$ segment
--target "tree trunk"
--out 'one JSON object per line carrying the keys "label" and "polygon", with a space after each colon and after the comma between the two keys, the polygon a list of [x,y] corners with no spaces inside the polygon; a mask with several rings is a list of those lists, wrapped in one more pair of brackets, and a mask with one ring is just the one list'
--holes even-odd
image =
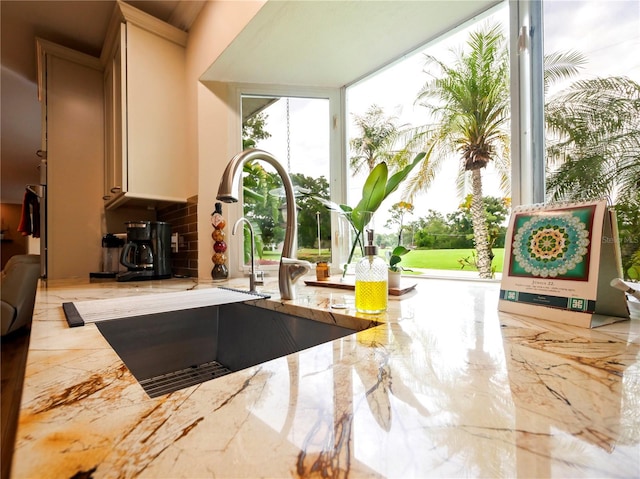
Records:
{"label": "tree trunk", "polygon": [[479,272],[480,278],[491,278],[492,274],[488,232],[483,202],[482,185],[481,169],[472,170],[472,196],[471,209],[475,247],[477,255],[476,262]]}

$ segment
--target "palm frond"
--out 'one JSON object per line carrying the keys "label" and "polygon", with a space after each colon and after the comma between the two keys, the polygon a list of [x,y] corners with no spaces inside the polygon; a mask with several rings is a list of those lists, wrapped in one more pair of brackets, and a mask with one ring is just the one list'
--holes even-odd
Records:
{"label": "palm frond", "polygon": [[552,83],[574,77],[579,74],[580,70],[587,62],[586,57],[578,51],[573,50],[565,52],[555,52],[545,55],[544,60],[544,87],[546,92]]}

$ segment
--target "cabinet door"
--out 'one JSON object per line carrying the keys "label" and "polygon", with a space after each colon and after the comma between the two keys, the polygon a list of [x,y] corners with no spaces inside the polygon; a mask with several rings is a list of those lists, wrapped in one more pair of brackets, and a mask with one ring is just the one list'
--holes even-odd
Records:
{"label": "cabinet door", "polygon": [[97,193],[102,185],[103,158],[104,152],[103,73],[96,58],[91,67],[53,55],[47,55],[46,90],[48,176],[47,195],[47,275],[49,279],[85,277],[92,271],[99,271],[101,252],[100,238],[102,234],[100,217],[103,213],[103,202]]}
{"label": "cabinet door", "polygon": [[185,48],[131,23],[127,23],[126,64],[126,87],[127,107],[126,111],[127,133],[126,141],[127,167],[127,191],[136,195],[164,198],[184,199],[187,195],[187,170],[180,165],[184,161],[186,141],[185,108]]}

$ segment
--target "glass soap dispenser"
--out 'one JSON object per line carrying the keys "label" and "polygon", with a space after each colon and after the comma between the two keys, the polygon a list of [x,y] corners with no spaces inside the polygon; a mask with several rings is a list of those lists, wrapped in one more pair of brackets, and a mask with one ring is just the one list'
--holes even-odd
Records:
{"label": "glass soap dispenser", "polygon": [[375,314],[387,310],[388,292],[388,286],[387,265],[385,261],[377,255],[379,249],[373,243],[374,233],[372,229],[366,229],[367,243],[364,249],[365,255],[357,264],[355,271],[356,276],[355,289],[355,307],[358,312]]}

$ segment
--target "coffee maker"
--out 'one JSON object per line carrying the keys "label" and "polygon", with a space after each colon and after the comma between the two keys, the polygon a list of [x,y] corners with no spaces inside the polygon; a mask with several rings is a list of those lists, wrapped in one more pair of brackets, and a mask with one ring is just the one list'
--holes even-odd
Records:
{"label": "coffee maker", "polygon": [[128,270],[117,274],[117,281],[134,281],[171,278],[171,224],[164,222],[138,221],[131,221],[126,223],[127,231],[127,240],[120,257],[121,264]]}

